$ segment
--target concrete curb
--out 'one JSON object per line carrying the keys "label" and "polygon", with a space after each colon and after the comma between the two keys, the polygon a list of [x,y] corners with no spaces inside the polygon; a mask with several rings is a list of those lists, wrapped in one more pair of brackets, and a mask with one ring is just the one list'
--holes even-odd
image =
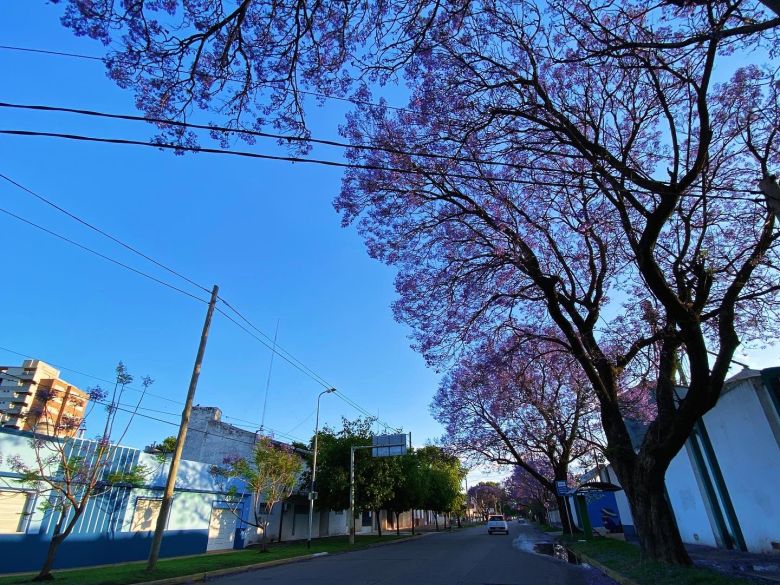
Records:
{"label": "concrete curb", "polygon": [[638,583],[616,571],[606,566],[592,558],[584,554],[572,550],[567,547],[567,550],[577,558],[581,563],[583,562],[588,564],[599,570],[606,575],[621,585],[639,585]]}
{"label": "concrete curb", "polygon": [[359,549],[339,551],[334,553],[322,552],[253,564],[227,568],[151,581],[140,582],[132,585],[179,585],[204,581],[211,578],[230,575],[304,561],[326,556],[335,556],[388,545],[396,544],[419,538],[427,534],[427,533],[396,539],[386,542],[373,543]]}

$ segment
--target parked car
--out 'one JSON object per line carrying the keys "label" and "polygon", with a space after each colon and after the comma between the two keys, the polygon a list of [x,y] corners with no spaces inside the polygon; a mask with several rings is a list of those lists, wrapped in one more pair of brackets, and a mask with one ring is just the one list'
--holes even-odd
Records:
{"label": "parked car", "polygon": [[508,525],[503,515],[491,515],[488,519],[488,533],[492,534],[495,532],[501,532],[508,535],[509,533]]}

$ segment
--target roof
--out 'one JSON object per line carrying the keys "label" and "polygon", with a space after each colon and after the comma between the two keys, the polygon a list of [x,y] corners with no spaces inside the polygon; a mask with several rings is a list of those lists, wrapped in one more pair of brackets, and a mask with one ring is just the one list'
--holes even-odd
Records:
{"label": "roof", "polygon": [[739,381],[761,376],[761,371],[753,369],[747,367],[743,367],[743,369],[739,372],[733,376],[725,380],[724,384],[727,384]]}

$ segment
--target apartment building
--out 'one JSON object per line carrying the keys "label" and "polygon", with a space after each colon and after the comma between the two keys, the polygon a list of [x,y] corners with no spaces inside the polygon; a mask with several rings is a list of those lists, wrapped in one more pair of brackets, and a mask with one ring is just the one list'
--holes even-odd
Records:
{"label": "apartment building", "polygon": [[87,393],[61,379],[59,370],[40,360],[25,360],[21,366],[0,366],[0,426],[7,428],[54,436],[77,436],[89,397]]}

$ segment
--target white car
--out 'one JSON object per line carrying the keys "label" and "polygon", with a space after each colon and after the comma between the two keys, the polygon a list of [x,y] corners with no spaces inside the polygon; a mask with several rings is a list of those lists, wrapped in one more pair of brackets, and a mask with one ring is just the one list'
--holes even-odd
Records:
{"label": "white car", "polygon": [[501,532],[508,535],[509,533],[508,525],[503,515],[491,515],[488,519],[488,533],[492,534],[495,532]]}

